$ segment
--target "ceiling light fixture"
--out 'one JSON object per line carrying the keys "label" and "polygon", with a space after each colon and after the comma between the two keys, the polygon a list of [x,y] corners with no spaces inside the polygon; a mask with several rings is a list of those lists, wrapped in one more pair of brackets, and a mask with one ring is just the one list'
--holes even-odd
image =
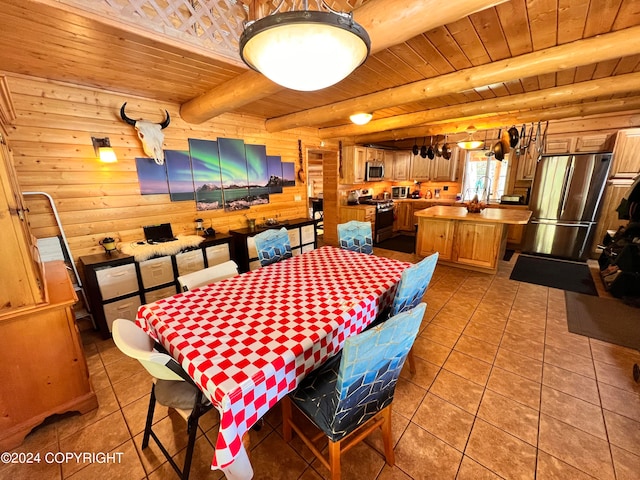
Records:
{"label": "ceiling light fixture", "polygon": [[371,119],[373,114],[369,113],[357,113],[355,114],[354,114],[349,117],[351,121],[355,124],[360,125],[364,125],[368,123]]}
{"label": "ceiling light fixture", "polygon": [[477,140],[473,140],[473,135],[476,130],[474,127],[470,127],[467,129],[468,137],[466,140],[458,142],[457,144],[460,148],[468,150],[478,149],[482,146],[484,142]]}
{"label": "ceiling light fixture", "polygon": [[303,1],[304,10],[278,13],[285,0],[283,0],[272,14],[255,21],[247,22],[239,42],[240,56],[249,67],[263,74],[276,83],[288,88],[301,91],[312,91],[322,89],[341,81],[366,60],[370,50],[370,40],[366,31],[354,21],[351,13],[338,12],[330,8],[324,0],[318,2],[326,11],[308,11],[308,0]]}

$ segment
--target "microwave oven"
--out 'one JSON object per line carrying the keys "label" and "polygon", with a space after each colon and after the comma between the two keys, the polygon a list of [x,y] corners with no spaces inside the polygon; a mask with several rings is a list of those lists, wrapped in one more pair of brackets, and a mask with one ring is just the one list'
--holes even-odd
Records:
{"label": "microwave oven", "polygon": [[391,187],[392,193],[392,199],[404,199],[409,197],[409,187],[407,186],[393,186]]}
{"label": "microwave oven", "polygon": [[384,163],[380,162],[365,162],[365,181],[380,181],[384,179]]}

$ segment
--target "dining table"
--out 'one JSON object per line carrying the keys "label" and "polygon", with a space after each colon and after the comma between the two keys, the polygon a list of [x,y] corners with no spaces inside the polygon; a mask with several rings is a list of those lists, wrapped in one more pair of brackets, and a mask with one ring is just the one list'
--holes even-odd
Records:
{"label": "dining table", "polygon": [[412,263],[350,251],[330,246],[324,246],[274,264],[141,306],[137,312],[136,323],[175,358],[203,392],[220,414],[220,423],[211,468],[223,470],[228,479],[246,480],[253,477],[253,470],[242,440],[246,432],[285,395],[294,390],[305,376],[340,351],[346,339],[364,330],[392,300],[402,273]]}

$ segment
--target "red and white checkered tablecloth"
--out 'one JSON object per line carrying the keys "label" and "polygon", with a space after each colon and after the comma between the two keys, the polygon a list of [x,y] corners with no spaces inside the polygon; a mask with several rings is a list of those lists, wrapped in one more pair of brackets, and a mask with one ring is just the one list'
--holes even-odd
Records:
{"label": "red and white checkered tablecloth", "polygon": [[220,425],[212,468],[224,468],[232,463],[242,448],[242,435],[287,393],[293,390],[304,376],[341,349],[347,337],[358,333],[374,320],[381,309],[390,304],[402,272],[410,263],[326,246],[272,265],[142,306],[138,311],[137,323],[168,350],[182,365],[220,412]]}

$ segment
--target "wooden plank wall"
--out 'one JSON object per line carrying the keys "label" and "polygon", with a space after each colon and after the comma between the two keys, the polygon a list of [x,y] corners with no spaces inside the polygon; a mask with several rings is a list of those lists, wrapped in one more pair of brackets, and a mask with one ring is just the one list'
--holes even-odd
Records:
{"label": "wooden plank wall", "polygon": [[[123,122],[118,114],[121,106],[126,100],[128,116],[158,122],[163,121],[165,109],[171,114],[171,123],[165,130],[164,149],[188,150],[188,138],[215,140],[219,137],[243,139],[247,144],[265,144],[268,155],[280,155],[285,162],[293,162],[298,170],[298,139],[302,140],[303,152],[320,144],[314,129],[300,129],[274,134],[265,132],[262,118],[227,114],[200,125],[193,125],[180,120],[178,104],[159,103],[149,99],[130,97],[116,93],[6,73],[6,77],[17,119],[6,127],[22,191],[44,191],[53,197],[74,259],[84,255],[102,252],[99,241],[107,235],[125,243],[144,239],[142,225],[171,222],[175,234],[195,234],[195,218],[203,218],[205,227],[211,226],[221,232],[246,226],[245,212],[250,218],[263,219],[277,216],[281,219],[308,218],[307,187],[298,180],[295,187],[285,188],[283,194],[271,195],[269,204],[257,206],[241,213],[213,212],[197,212],[194,201],[171,202],[168,195],[141,195],[135,165],[135,157],[146,157],[133,127]],[[28,196],[29,219],[33,234],[38,238],[58,235],[59,231],[47,198],[43,196]],[[102,164],[95,158],[91,136],[109,138],[119,160],[114,164]],[[327,143],[325,149],[339,146]]]}

